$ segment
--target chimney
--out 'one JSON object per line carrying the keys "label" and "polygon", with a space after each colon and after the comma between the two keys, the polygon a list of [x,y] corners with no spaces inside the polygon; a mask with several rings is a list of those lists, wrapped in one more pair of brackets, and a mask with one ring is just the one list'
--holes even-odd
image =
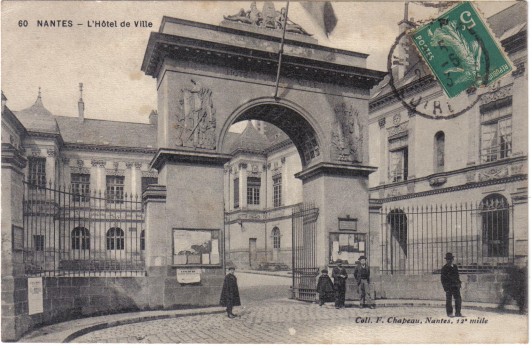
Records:
{"label": "chimney", "polygon": [[149,116],[149,124],[157,126],[158,122],[158,114],[156,110],[152,110]]}
{"label": "chimney", "polygon": [[79,84],[80,92],[80,98],[78,102],[78,113],[79,121],[82,122],[84,121],[84,102],[82,98],[83,87],[83,83],[81,83]]}

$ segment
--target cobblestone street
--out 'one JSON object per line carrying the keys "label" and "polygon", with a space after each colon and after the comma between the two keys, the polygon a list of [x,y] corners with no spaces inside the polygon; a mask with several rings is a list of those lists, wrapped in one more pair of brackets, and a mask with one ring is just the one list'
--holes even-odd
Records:
{"label": "cobblestone street", "polygon": [[[457,342],[478,343],[485,342],[496,343],[525,342],[527,329],[527,317],[515,314],[504,314],[474,310],[464,310],[465,318],[446,318],[444,308],[424,307],[381,307],[374,310],[353,307],[337,310],[330,303],[320,308],[317,304],[305,303],[286,299],[281,296],[286,289],[283,283],[290,280],[271,279],[280,283],[259,287],[246,285],[248,280],[250,284],[258,279],[248,275],[239,275],[239,281],[242,280],[243,306],[235,308],[236,319],[229,319],[223,314],[212,314],[151,321],[114,327],[89,333],[74,340],[77,343],[386,343],[452,343]],[[508,335],[500,334],[503,332],[512,333]]]}

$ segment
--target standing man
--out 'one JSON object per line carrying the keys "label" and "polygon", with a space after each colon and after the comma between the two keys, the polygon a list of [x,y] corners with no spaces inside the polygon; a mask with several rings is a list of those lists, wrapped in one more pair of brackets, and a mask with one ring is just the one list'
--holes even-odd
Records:
{"label": "standing man", "polygon": [[444,290],[446,294],[446,311],[448,317],[452,317],[453,311],[452,300],[453,296],[455,300],[455,317],[462,317],[461,310],[461,296],[460,292],[461,284],[458,268],[454,263],[453,265],[454,256],[448,252],[445,257],[446,263],[441,270],[441,282]]}
{"label": "standing man", "polygon": [[332,274],[334,281],[334,288],[336,293],[336,297],[335,308],[338,309],[345,307],[345,297],[346,287],[347,271],[343,267],[342,262],[338,262],[336,267],[333,270]]}
{"label": "standing man", "polygon": [[241,305],[238,288],[236,275],[234,276],[235,267],[229,267],[228,269],[229,273],[225,277],[222,290],[220,301],[220,305],[225,306],[228,317],[232,319],[236,317],[232,312],[233,307]]}
{"label": "standing man", "polygon": [[360,299],[360,308],[368,307],[374,310],[375,306],[371,295],[370,282],[370,271],[369,267],[366,263],[367,258],[364,256],[359,256],[359,262],[355,268],[354,275],[359,289]]}

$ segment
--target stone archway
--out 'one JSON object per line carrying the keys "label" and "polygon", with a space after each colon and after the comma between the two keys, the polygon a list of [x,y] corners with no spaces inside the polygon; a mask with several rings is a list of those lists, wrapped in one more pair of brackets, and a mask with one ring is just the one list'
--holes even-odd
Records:
{"label": "stone archway", "polygon": [[224,141],[226,135],[231,125],[238,122],[248,120],[254,120],[263,121],[272,124],[283,131],[290,139],[298,151],[303,168],[307,167],[310,163],[316,163],[321,159],[324,148],[323,144],[325,137],[321,130],[317,121],[305,110],[298,105],[286,100],[280,100],[274,101],[273,98],[260,98],[244,104],[237,108],[226,120],[222,128],[218,146],[224,154],[227,152]]}
{"label": "stone archway", "polygon": [[[285,42],[280,73],[279,98],[273,98],[277,70],[279,39],[265,29],[256,28],[251,32],[236,28],[217,26],[165,17],[158,32],[151,34],[142,66],[143,72],[157,79],[158,107],[158,151],[150,165],[159,171],[159,186],[151,186],[144,194],[146,205],[146,248],[145,255],[148,274],[163,290],[174,285],[180,274],[192,268],[197,270],[200,278],[205,277],[202,303],[216,303],[225,268],[224,201],[224,164],[232,158],[225,149],[224,140],[230,126],[237,121],[254,119],[271,123],[286,133],[298,150],[303,170],[295,175],[303,184],[303,202],[312,202],[320,212],[316,222],[316,265],[323,267],[329,265],[329,233],[339,231],[339,219],[349,216],[358,218],[357,233],[369,233],[367,176],[376,169],[369,166],[368,145],[368,124],[369,92],[386,74],[366,68],[366,54],[329,48],[308,41],[298,41],[296,36]],[[203,255],[191,258],[196,264],[180,264],[176,249],[196,238],[197,233]],[[185,303],[198,292],[196,288],[180,287],[179,295],[164,291],[164,303]]]}

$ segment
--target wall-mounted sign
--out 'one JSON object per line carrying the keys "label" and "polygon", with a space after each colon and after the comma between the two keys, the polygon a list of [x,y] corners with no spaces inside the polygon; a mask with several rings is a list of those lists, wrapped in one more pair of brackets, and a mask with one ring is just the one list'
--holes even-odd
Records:
{"label": "wall-mounted sign", "polygon": [[340,231],[357,231],[357,220],[359,220],[355,218],[351,218],[348,214],[348,216],[344,218],[338,218],[338,227]]}
{"label": "wall-mounted sign", "polygon": [[36,278],[28,278],[28,307],[29,315],[40,313],[43,313],[43,290],[42,277]]}
{"label": "wall-mounted sign", "polygon": [[185,284],[200,283],[201,281],[201,269],[177,269],[177,282],[181,284]]}

